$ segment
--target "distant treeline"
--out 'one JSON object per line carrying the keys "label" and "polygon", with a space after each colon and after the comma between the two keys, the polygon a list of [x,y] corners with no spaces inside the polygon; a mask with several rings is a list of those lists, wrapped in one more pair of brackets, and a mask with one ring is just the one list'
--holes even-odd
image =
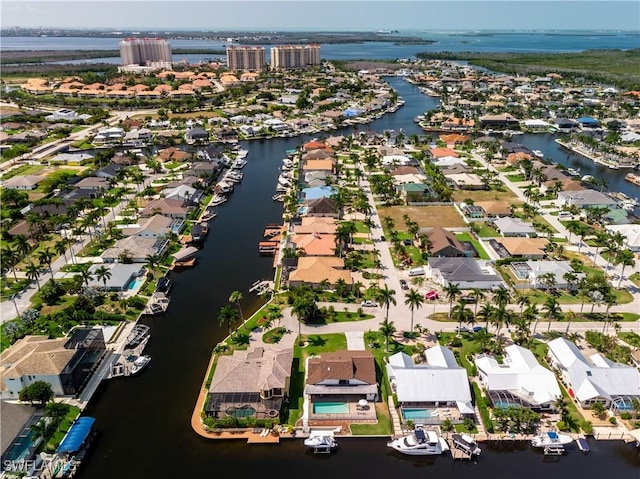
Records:
{"label": "distant treeline", "polygon": [[507,53],[447,52],[422,52],[415,55],[420,59],[426,60],[433,59],[466,61],[473,65],[483,67],[493,71],[511,74],[527,75],[531,74],[540,75],[553,72],[572,77],[580,76],[595,82],[610,84],[626,90],[640,90],[640,48],[631,50],[588,50],[576,53],[521,53],[517,52]]}

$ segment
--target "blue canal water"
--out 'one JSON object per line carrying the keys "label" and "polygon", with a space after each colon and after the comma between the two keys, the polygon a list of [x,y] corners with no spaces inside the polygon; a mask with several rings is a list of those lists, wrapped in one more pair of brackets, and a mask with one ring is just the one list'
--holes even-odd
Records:
{"label": "blue canal water", "polygon": [[[151,336],[145,352],[154,358],[144,375],[104,383],[84,413],[95,417],[99,438],[78,475],[82,479],[196,478],[224,474],[239,478],[274,479],[380,478],[399,477],[405,478],[494,479],[510,478],[527,479],[574,477],[584,479],[606,478],[637,479],[640,468],[640,449],[619,440],[590,440],[591,453],[586,457],[571,444],[565,456],[550,459],[524,441],[484,442],[482,455],[477,461],[453,462],[450,457],[411,457],[399,455],[386,446],[387,438],[343,438],[337,452],[331,455],[315,454],[305,448],[301,440],[291,439],[276,445],[248,445],[243,441],[213,441],[202,438],[191,431],[190,420],[213,347],[226,336],[226,326],[220,326],[216,318],[219,308],[227,304],[230,293],[236,289],[245,295],[242,305],[245,317],[256,310],[263,302],[247,292],[254,280],[272,276],[272,258],[260,257],[256,249],[265,225],[281,221],[282,206],[271,199],[276,187],[279,166],[286,152],[308,141],[310,136],[241,143],[249,152],[243,178],[226,204],[220,207],[194,268],[173,275],[172,300],[166,315],[143,319],[151,328]],[[406,105],[395,113],[358,128],[378,130],[403,128],[407,135],[423,133],[412,119],[437,105],[437,100],[420,94],[415,86],[395,77],[388,80],[406,100]],[[540,149],[551,155],[551,144],[540,143]],[[355,130],[345,129],[331,134],[347,134]],[[543,137],[536,136],[530,140],[543,142]]]}

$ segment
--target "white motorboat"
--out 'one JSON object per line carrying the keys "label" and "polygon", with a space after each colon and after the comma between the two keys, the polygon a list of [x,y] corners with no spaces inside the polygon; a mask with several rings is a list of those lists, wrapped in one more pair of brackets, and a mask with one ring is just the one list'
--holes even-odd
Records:
{"label": "white motorboat", "polygon": [[462,434],[454,433],[452,436],[452,440],[454,447],[461,450],[470,455],[480,455],[481,449],[473,438],[466,434]]}
{"label": "white motorboat", "polygon": [[232,164],[231,168],[234,169],[241,169],[245,167],[248,162],[246,160],[242,159],[236,159]]}
{"label": "white motorboat", "polygon": [[149,363],[151,359],[151,357],[147,355],[141,355],[143,356],[139,356],[133,361],[133,365],[131,369],[131,375],[134,375],[140,373]]}
{"label": "white motorboat", "polygon": [[449,447],[445,439],[441,437],[434,431],[430,430],[426,430],[421,426],[416,426],[414,430],[408,435],[395,439],[387,443],[387,446],[403,454],[410,455],[439,455],[448,450]]}
{"label": "white motorboat", "polygon": [[540,150],[532,150],[533,155],[540,159],[544,158],[544,153]]}
{"label": "white motorboat", "polygon": [[531,441],[531,445],[534,447],[538,447],[543,448],[549,446],[564,446],[573,442],[573,438],[571,436],[557,433],[558,432],[549,431],[549,432],[535,436]]}
{"label": "white motorboat", "polygon": [[314,452],[330,452],[338,447],[338,443],[334,436],[333,432],[329,431],[311,431],[310,436],[303,441],[305,446],[314,450]]}

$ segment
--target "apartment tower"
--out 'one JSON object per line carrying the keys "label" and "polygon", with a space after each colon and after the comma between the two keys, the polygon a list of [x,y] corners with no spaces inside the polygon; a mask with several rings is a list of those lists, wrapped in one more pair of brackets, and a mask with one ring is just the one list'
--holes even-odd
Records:
{"label": "apartment tower", "polygon": [[310,66],[320,65],[321,61],[320,56],[320,45],[316,44],[311,44],[307,45],[296,45],[276,46],[271,48],[271,70],[281,70],[303,68]]}
{"label": "apartment tower", "polygon": [[240,70],[259,71],[265,69],[266,65],[266,56],[264,47],[236,46],[231,46],[226,49],[228,69],[231,71]]}
{"label": "apartment tower", "polygon": [[165,62],[170,63],[172,60],[171,45],[167,40],[159,38],[128,38],[120,41],[119,45],[122,65],[145,65],[148,63]]}

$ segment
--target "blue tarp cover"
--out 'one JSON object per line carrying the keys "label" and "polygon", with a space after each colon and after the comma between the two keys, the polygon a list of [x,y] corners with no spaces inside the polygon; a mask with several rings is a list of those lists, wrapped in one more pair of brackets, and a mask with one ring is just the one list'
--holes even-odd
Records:
{"label": "blue tarp cover", "polygon": [[551,432],[551,431],[547,433],[549,438],[552,439],[558,439],[558,436],[556,432]]}
{"label": "blue tarp cover", "polygon": [[74,424],[71,427],[62,441],[57,450],[57,453],[63,453],[67,452],[72,453],[79,450],[90,431],[95,420],[95,418],[86,416],[78,418]]}

